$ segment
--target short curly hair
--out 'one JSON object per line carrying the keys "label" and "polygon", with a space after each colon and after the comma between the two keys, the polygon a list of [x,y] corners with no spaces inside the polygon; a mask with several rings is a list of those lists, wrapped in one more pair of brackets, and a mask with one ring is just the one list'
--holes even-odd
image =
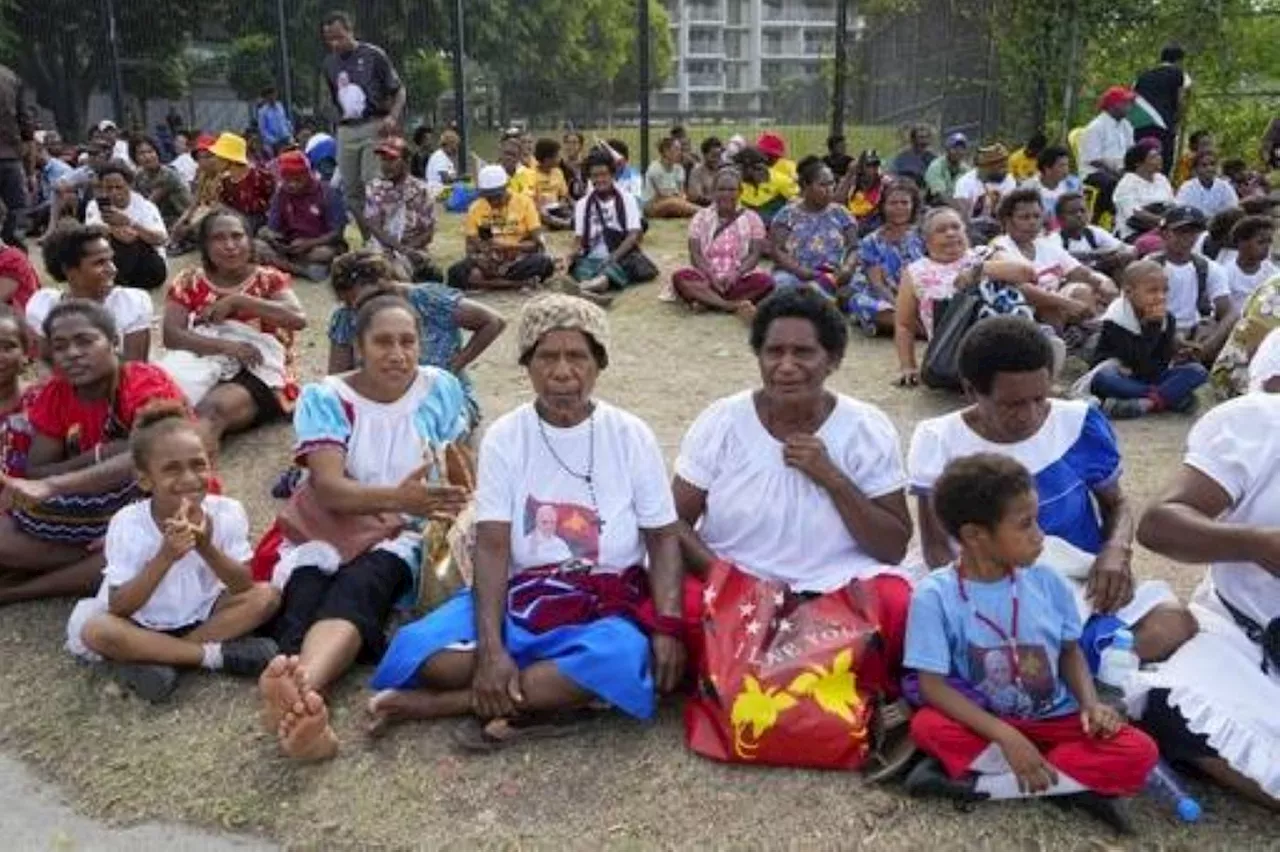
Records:
{"label": "short curly hair", "polygon": [[932,503],[935,514],[948,534],[957,540],[964,525],[973,524],[988,530],[994,530],[1005,516],[1009,505],[1015,498],[1035,491],[1034,482],[1028,470],[1012,457],[993,453],[981,453],[957,458],[946,465],[933,490]]}
{"label": "short curly hair", "polygon": [[762,352],[769,329],[773,322],[780,319],[793,318],[808,320],[813,326],[821,346],[832,359],[838,361],[843,359],[848,344],[848,326],[839,312],[826,297],[807,287],[781,289],[760,303],[751,326],[749,339],[752,350],[758,356]]}
{"label": "short curly hair", "polygon": [[1030,319],[1012,316],[989,317],[977,323],[964,337],[959,351],[959,371],[961,376],[975,392],[983,396],[990,395],[996,376],[1001,373],[1026,373],[1041,370],[1051,371],[1053,362],[1053,350],[1041,329]]}

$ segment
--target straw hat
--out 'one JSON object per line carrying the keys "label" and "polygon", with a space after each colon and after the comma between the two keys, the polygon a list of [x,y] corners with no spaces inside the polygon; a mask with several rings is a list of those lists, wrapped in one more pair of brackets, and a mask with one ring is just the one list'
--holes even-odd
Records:
{"label": "straw hat", "polygon": [[218,158],[242,165],[248,165],[247,147],[246,140],[241,136],[231,133],[222,133],[208,150]]}

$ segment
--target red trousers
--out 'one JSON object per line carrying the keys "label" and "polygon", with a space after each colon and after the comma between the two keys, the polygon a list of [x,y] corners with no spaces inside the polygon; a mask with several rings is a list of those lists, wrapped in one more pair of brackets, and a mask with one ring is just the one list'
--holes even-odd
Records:
{"label": "red trousers", "polygon": [[[1131,725],[1126,725],[1111,739],[1095,739],[1085,734],[1078,713],[1058,718],[1042,720],[1003,719],[1032,742],[1052,765],[1093,791],[1104,795],[1131,796],[1139,793],[1159,756],[1157,746],[1149,736]],[[932,707],[922,707],[911,719],[911,735],[918,747],[939,760],[950,777],[958,778],[970,772],[974,762],[991,744],[965,726]]]}
{"label": "red trousers", "polygon": [[[732,302],[743,301],[758,302],[770,293],[773,287],[773,281],[768,273],[757,270],[743,276],[723,293],[712,284],[713,289],[724,299]],[[692,301],[686,288],[691,283],[711,284],[706,275],[693,267],[684,267],[673,273],[672,282],[675,289],[680,296],[687,301]]]}

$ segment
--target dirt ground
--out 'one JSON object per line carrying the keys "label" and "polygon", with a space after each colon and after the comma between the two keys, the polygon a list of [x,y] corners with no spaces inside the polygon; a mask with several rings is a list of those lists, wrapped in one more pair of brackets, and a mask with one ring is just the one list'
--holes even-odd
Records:
{"label": "dirt ground", "polygon": [[[171,704],[155,708],[123,695],[102,676],[74,662],[62,649],[69,600],[5,608],[0,624],[0,750],[29,762],[87,814],[119,824],[170,820],[260,835],[297,849],[514,848],[794,848],[1080,850],[1280,849],[1275,817],[1197,785],[1208,814],[1198,827],[1182,828],[1150,801],[1135,803],[1140,839],[1120,845],[1092,822],[1044,803],[990,805],[966,816],[946,804],[921,803],[842,774],[723,766],[700,759],[684,749],[679,709],[671,703],[652,726],[611,718],[577,739],[530,744],[485,758],[460,757],[449,747],[448,723],[403,726],[375,744],[359,735],[368,669],[354,671],[330,702],[343,752],[326,766],[296,767],[277,757],[272,741],[257,730],[253,687],[229,678],[189,675]],[[612,311],[614,345],[598,395],[646,418],[672,460],[683,432],[705,404],[757,382],[743,327],[732,318],[692,315],[657,300],[655,283],[624,295]],[[896,366],[890,343],[854,335],[847,358],[831,387],[882,407],[898,426],[905,446],[914,422],[958,406],[956,398],[890,387]],[[273,517],[269,481],[288,461],[289,428],[277,426],[230,442],[221,461],[229,493],[245,501],[258,531]],[[1119,424],[1129,493],[1140,503],[1152,498],[1178,462],[1188,420],[1166,417]],[[473,371],[488,419],[529,398],[529,386],[514,357],[514,336],[509,330]],[[325,321],[332,301],[326,285],[298,284],[314,326],[303,345],[309,377],[323,370]],[[658,222],[646,244],[667,272],[684,257],[683,227]],[[1170,580],[1184,598],[1199,579],[1201,569],[1175,568],[1139,550],[1139,574]],[[459,254],[458,219],[446,219],[436,255],[448,261]],[[514,322],[521,299],[507,296],[490,302]]]}

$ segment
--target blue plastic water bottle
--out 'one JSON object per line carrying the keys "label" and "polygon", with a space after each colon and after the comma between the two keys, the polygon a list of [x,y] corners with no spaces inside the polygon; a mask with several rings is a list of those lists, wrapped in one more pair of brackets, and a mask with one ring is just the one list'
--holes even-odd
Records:
{"label": "blue plastic water bottle", "polygon": [[1172,808],[1177,818],[1183,823],[1195,823],[1200,819],[1202,812],[1201,806],[1186,790],[1179,776],[1164,760],[1160,760],[1150,773],[1146,783],[1146,792]]}

